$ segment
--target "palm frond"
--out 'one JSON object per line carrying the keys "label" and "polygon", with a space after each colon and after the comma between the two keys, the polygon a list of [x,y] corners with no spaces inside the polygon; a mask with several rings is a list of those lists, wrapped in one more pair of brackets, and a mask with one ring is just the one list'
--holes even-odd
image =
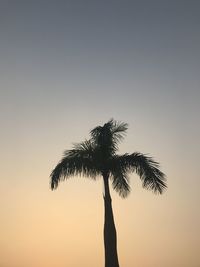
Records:
{"label": "palm frond", "polygon": [[110,175],[111,175],[113,189],[118,192],[120,196],[124,198],[127,197],[130,192],[130,189],[128,175],[126,168],[121,163],[120,159],[118,156],[114,156],[109,162],[108,166]]}
{"label": "palm frond", "polygon": [[50,178],[51,190],[56,189],[60,181],[67,179],[69,176],[78,175],[88,176],[89,177],[95,179],[98,174],[100,174],[100,173],[96,167],[96,166],[93,155],[93,149],[92,145],[90,141],[85,141],[85,142],[78,144],[74,145],[74,149],[68,150],[65,151],[63,159],[59,162],[52,172],[50,176]]}
{"label": "palm frond", "polygon": [[112,185],[114,190],[119,193],[120,196],[124,198],[127,197],[130,192],[130,187],[128,183],[128,177],[123,173],[119,170],[118,171],[114,170],[116,171],[112,172],[112,177],[113,177],[112,181]]}
{"label": "palm frond", "polygon": [[76,156],[80,156],[88,158],[93,158],[93,156],[95,148],[91,141],[90,140],[86,140],[83,142],[74,144],[74,145],[73,149],[69,150],[67,150],[64,152],[64,156],[69,156],[67,157],[78,155]]}
{"label": "palm frond", "polygon": [[135,171],[139,176],[142,181],[142,183],[143,187],[149,190],[151,190],[155,193],[159,193],[162,194],[163,190],[167,188],[165,174],[159,170],[159,163],[154,161],[152,157],[149,157],[143,154],[135,152],[129,155],[130,154],[125,154],[121,156],[119,156],[119,159],[121,163],[124,167],[125,168],[130,171]]}
{"label": "palm frond", "polygon": [[112,132],[113,138],[114,138],[116,142],[118,142],[125,137],[123,136],[125,135],[128,128],[128,124],[127,123],[114,121],[112,118],[110,121],[112,124]]}
{"label": "palm frond", "polygon": [[90,135],[91,133],[91,138],[96,146],[99,147],[103,154],[109,156],[114,155],[118,148],[118,144],[123,137],[128,127],[129,126],[125,123],[118,122],[111,119],[106,123],[102,126],[98,126],[91,130]]}

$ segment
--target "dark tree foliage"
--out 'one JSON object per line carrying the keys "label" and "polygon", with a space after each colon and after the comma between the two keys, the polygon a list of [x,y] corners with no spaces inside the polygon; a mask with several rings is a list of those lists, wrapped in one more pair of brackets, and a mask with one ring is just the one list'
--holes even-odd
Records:
{"label": "dark tree foliage", "polygon": [[139,176],[142,182],[142,186],[146,189],[151,190],[155,193],[161,194],[167,186],[166,185],[166,179],[164,173],[160,171],[158,162],[154,161],[152,157],[136,152],[129,154],[128,153],[121,155],[116,154],[119,142],[123,139],[128,127],[126,123],[116,121],[112,119],[102,126],[98,126],[90,131],[90,139],[78,144],[74,145],[73,149],[65,151],[63,157],[51,173],[50,180],[52,190],[57,188],[59,182],[75,175],[87,176],[92,179],[102,176],[104,183],[104,198],[105,214],[104,235],[105,257],[105,267],[119,267],[117,252],[117,244],[116,233],[109,189],[109,180],[111,181],[113,189],[122,197],[124,198],[130,193],[129,173],[134,172]]}

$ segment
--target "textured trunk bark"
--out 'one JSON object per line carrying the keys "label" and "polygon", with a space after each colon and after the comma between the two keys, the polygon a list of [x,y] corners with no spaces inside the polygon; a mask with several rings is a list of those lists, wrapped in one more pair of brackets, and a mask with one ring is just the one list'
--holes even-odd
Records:
{"label": "textured trunk bark", "polygon": [[104,225],[104,238],[105,258],[105,267],[119,267],[117,251],[117,240],[116,231],[113,214],[112,207],[112,202],[109,190],[109,186],[108,175],[104,175],[103,177],[104,183],[104,191],[105,189],[104,196],[105,218]]}

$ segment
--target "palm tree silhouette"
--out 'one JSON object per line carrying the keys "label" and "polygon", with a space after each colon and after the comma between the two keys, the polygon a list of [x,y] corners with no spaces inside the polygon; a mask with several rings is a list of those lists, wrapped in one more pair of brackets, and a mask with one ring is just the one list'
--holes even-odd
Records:
{"label": "palm tree silhouette", "polygon": [[125,198],[130,191],[128,174],[131,172],[136,172],[142,181],[142,186],[147,189],[151,190],[155,193],[159,193],[161,194],[166,187],[165,176],[159,169],[159,164],[150,157],[137,152],[130,154],[117,155],[118,145],[123,138],[128,126],[126,123],[116,121],[112,119],[102,126],[98,126],[90,132],[91,139],[75,145],[73,149],[65,151],[64,156],[51,173],[50,177],[51,189],[56,189],[60,181],[64,180],[73,175],[78,175],[87,176],[95,180],[100,174],[103,178],[104,186],[104,206],[105,210],[104,233],[105,263],[105,267],[119,267],[117,251],[117,239],[112,207],[112,202],[109,187],[109,179],[112,183],[113,189],[118,192],[121,197]]}

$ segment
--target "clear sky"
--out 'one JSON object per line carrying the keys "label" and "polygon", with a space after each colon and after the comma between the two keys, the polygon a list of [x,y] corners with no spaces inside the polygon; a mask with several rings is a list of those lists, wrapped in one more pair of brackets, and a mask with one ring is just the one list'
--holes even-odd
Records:
{"label": "clear sky", "polygon": [[73,178],[62,184],[53,193],[49,187],[49,174],[60,159],[64,150],[70,148],[72,143],[84,140],[92,128],[112,118],[129,123],[129,129],[126,138],[120,147],[119,153],[137,151],[148,153],[161,163],[161,169],[166,173],[168,181],[168,190],[161,196],[156,196],[141,188],[141,184],[137,175],[131,175],[132,192],[125,201],[112,191],[114,213],[118,235],[118,250],[121,267],[200,267],[199,249],[200,245],[200,214],[199,210],[200,194],[199,140],[200,132],[199,120],[200,104],[200,2],[195,0],[151,1],[69,1],[1,1],[0,3],[0,108],[1,130],[0,145],[1,149],[0,226],[0,267],[102,267],[104,263],[103,236],[103,212],[102,181],[93,182],[88,179]]}

